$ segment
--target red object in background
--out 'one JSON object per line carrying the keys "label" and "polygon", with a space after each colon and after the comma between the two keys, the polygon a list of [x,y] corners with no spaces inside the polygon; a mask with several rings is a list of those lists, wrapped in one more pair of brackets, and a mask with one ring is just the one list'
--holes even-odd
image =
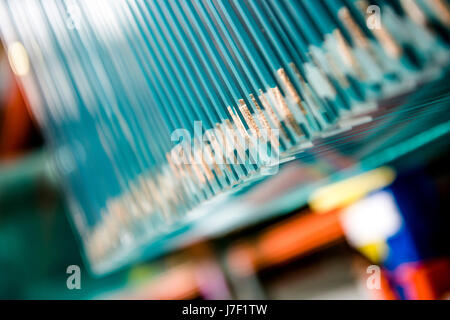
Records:
{"label": "red object in background", "polygon": [[2,109],[3,114],[0,129],[0,158],[10,158],[20,153],[27,141],[32,127],[31,120],[26,105],[16,81],[11,76],[12,81],[11,81],[7,90],[7,95],[4,100],[5,104]]}
{"label": "red object in background", "polygon": [[374,300],[398,300],[398,298],[396,294],[392,289],[386,271],[382,271],[381,274],[380,285],[380,289],[378,290],[369,290],[369,296]]}
{"label": "red object in background", "polygon": [[25,100],[19,87],[18,83],[11,70],[7,68],[0,76],[6,78],[7,85],[2,97],[0,95],[0,160],[9,159],[13,158],[22,154],[37,141],[40,141],[40,136],[33,121],[32,116],[29,111]]}
{"label": "red object in background", "polygon": [[394,271],[393,277],[403,288],[407,299],[414,300],[432,300],[443,299],[450,291],[450,258],[444,258],[416,263],[409,263],[401,266]]}

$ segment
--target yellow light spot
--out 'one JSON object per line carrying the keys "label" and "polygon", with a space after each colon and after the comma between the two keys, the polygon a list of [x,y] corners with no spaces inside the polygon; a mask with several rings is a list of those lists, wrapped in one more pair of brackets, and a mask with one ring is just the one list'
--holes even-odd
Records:
{"label": "yellow light spot", "polygon": [[385,259],[387,255],[389,249],[386,243],[381,241],[379,242],[372,243],[361,247],[357,249],[368,258],[372,263],[376,263],[377,264],[382,263]]}
{"label": "yellow light spot", "polygon": [[333,209],[342,208],[347,206],[366,196],[369,193],[387,186],[393,182],[396,176],[394,170],[388,167],[382,167],[345,180],[317,189],[310,197],[309,200],[310,207],[317,212],[326,212]]}
{"label": "yellow light spot", "polygon": [[15,42],[10,45],[8,52],[8,56],[11,67],[14,73],[18,76],[24,76],[28,74],[30,67],[28,55],[22,43],[19,42]]}

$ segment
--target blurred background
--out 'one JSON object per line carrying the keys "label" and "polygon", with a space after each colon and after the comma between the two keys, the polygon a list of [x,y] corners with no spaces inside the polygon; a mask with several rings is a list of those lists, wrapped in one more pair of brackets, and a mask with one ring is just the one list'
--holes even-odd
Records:
{"label": "blurred background", "polygon": [[[394,120],[386,124],[392,115],[379,114],[375,125],[359,127],[343,137],[346,142],[329,148],[326,144],[283,167],[279,175],[260,183],[256,189],[245,193],[246,209],[232,208],[227,218],[240,215],[252,205],[251,221],[224,223],[223,218],[214,218],[174,239],[179,243],[169,250],[156,250],[157,243],[148,250],[154,252],[145,259],[102,277],[94,277],[86,267],[78,245],[78,239],[70,222],[67,206],[52,160],[9,65],[5,50],[0,47],[0,299],[318,299],[446,299],[450,298],[449,221],[449,173],[448,130],[425,134],[425,130],[410,123],[420,133],[399,130]],[[370,135],[380,136],[391,132],[366,161],[366,166],[358,165],[343,151],[351,148],[356,136],[365,136],[365,143],[371,143]],[[81,290],[68,290],[66,268],[71,265],[81,266]],[[413,117],[438,117],[448,121],[448,88],[440,84],[444,97],[441,107],[442,113],[436,114],[436,110]],[[283,192],[296,189],[300,185],[309,185],[300,192]],[[405,137],[415,138],[405,145]],[[386,140],[395,147],[389,150]],[[400,114],[404,122],[407,114]]]}

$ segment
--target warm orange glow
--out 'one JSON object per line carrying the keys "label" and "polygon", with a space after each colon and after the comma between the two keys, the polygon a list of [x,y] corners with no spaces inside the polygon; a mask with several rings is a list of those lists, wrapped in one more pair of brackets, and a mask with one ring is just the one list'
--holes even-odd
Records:
{"label": "warm orange glow", "polygon": [[277,224],[262,232],[257,238],[252,241],[237,244],[231,248],[228,254],[228,262],[231,268],[237,272],[243,274],[256,271],[258,269],[269,267],[298,257],[340,240],[344,239],[344,233],[340,223],[339,215],[339,211],[333,211],[321,215],[311,212],[302,213],[284,222]]}
{"label": "warm orange glow", "polygon": [[334,211],[325,214],[319,215],[312,213],[308,213],[305,215],[291,220],[277,226],[263,235],[259,238],[257,251],[259,254],[259,262],[263,265],[268,265],[280,263],[299,256],[341,239],[345,236],[340,223],[338,211]]}

